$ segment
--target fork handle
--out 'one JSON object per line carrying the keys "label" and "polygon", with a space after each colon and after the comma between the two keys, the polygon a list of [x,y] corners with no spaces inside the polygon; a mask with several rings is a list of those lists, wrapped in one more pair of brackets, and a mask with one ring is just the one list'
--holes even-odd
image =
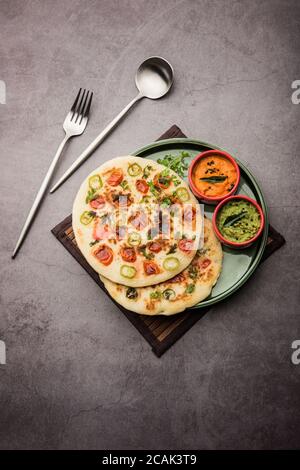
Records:
{"label": "fork handle", "polygon": [[94,140],[79,156],[51,189],[49,193],[52,193],[62,185],[66,179],[67,180],[74,172],[91,154],[105,138],[114,128],[117,124],[136,102],[145,96],[140,93],[108,124],[105,128]]}
{"label": "fork handle", "polygon": [[25,239],[31,225],[41,202],[46,191],[49,183],[62,152],[65,145],[67,141],[70,137],[67,133],[65,137],[59,146],[57,151],[45,176],[38,192],[31,208],[21,232],[12,256],[12,258],[15,258],[22,244]]}

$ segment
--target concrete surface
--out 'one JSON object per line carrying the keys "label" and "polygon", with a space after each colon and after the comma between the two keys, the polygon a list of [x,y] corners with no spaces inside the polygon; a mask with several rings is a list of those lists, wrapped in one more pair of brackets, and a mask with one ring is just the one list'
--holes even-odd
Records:
{"label": "concrete surface", "polygon": [[[300,3],[296,0],[243,1],[109,0],[0,0],[0,77],[7,85],[7,105],[0,105],[1,199],[1,225],[0,258],[1,294],[0,339],[6,342],[8,364],[0,366],[0,448],[34,449],[73,448],[148,449],[295,448],[300,446],[300,367],[291,363],[291,342],[300,337],[299,294],[299,143],[299,107],[291,102],[291,82],[300,78]],[[129,152],[154,140],[174,122],[188,135],[223,146],[248,164],[262,184],[269,206],[272,224],[285,235],[288,244],[263,264],[241,292],[213,309],[159,360],[154,356],[147,343],[50,233],[50,229],[69,213],[76,190],[87,173],[106,159]],[[33,197],[63,135],[61,124],[79,86],[92,88],[95,93],[92,116],[85,134],[71,142],[57,172],[61,174],[110,119],[135,95],[134,73],[137,66],[145,57],[157,54],[164,56],[175,66],[176,80],[173,92],[158,103],[145,100],[138,105],[81,169],[53,196],[47,197],[18,259],[11,261],[10,256]]]}

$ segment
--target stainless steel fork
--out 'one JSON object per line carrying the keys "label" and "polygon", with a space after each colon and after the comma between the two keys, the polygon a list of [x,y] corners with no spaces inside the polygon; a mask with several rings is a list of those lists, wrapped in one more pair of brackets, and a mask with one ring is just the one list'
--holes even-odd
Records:
{"label": "stainless steel fork", "polygon": [[57,151],[49,168],[38,192],[23,227],[12,256],[13,259],[18,252],[28,232],[31,225],[48,186],[64,147],[70,137],[81,135],[85,130],[88,120],[90,108],[93,96],[93,92],[80,89],[71,109],[67,115],[63,124],[63,128],[66,134]]}

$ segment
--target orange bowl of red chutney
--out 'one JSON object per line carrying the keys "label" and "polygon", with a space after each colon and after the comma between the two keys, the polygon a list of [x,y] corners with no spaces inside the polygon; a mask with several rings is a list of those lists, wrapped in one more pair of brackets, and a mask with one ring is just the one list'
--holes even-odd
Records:
{"label": "orange bowl of red chutney", "polygon": [[240,172],[238,164],[232,156],[225,151],[215,150],[208,150],[210,151],[205,151],[195,157],[190,164],[188,174],[189,184],[191,189],[197,198],[206,203],[211,204],[216,204],[235,193],[238,187],[240,179]]}
{"label": "orange bowl of red chutney", "polygon": [[240,249],[249,247],[251,245],[259,238],[263,231],[265,223],[265,219],[263,211],[259,204],[255,200],[243,195],[234,195],[220,202],[214,211],[212,222],[215,233],[221,242],[228,247]]}

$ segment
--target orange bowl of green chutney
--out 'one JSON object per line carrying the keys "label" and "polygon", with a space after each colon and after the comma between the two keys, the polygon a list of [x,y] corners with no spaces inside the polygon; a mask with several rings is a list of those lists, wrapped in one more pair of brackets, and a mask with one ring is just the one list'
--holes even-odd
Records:
{"label": "orange bowl of green chutney", "polygon": [[196,197],[209,204],[216,204],[234,194],[238,187],[240,179],[240,170],[238,165],[234,158],[231,155],[224,151],[216,150],[208,150],[210,151],[205,151],[195,157],[190,165],[188,174],[189,184]]}
{"label": "orange bowl of green chutney", "polygon": [[255,200],[243,195],[236,195],[228,198],[219,203],[214,212],[212,221],[214,230],[218,238],[223,244],[232,248],[237,248],[239,249],[248,247],[254,243],[260,236],[263,230],[265,223],[265,218],[262,209]]}

